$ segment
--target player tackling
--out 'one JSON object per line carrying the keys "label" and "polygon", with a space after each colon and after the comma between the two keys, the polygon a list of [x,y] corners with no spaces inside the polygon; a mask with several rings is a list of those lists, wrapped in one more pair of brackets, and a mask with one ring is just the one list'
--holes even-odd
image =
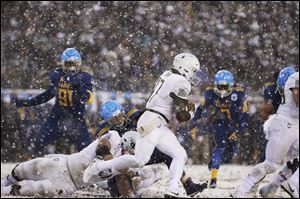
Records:
{"label": "player tackling", "polygon": [[170,129],[168,125],[174,114],[179,122],[187,121],[191,119],[191,115],[190,111],[194,111],[194,104],[190,103],[187,97],[191,90],[191,84],[196,85],[200,82],[200,78],[196,76],[200,68],[199,60],[193,55],[189,53],[179,53],[174,59],[173,66],[170,71],[166,71],[160,76],[155,85],[154,90],[146,104],[146,110],[139,119],[137,125],[137,131],[139,132],[139,136],[137,140],[135,151],[135,155],[125,155],[109,161],[101,161],[87,168],[84,173],[84,181],[89,181],[89,178],[97,174],[102,171],[109,169],[121,171],[122,170],[134,167],[141,167],[148,162],[155,148],[155,147],[173,159],[170,168],[170,178],[168,188],[168,193],[165,194],[165,197],[177,197],[179,194],[179,184],[187,157],[186,151],[180,144],[175,135]]}

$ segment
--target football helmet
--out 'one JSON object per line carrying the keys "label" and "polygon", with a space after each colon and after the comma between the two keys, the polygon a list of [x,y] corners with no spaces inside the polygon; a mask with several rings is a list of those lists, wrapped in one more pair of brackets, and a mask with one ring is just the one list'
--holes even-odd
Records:
{"label": "football helmet", "polygon": [[196,75],[199,73],[197,73],[200,69],[200,64],[198,58],[193,55],[189,53],[181,53],[176,56],[175,57],[173,63],[173,68],[176,70],[182,75],[191,83],[194,85],[198,85],[201,80],[202,79],[198,76]]}
{"label": "football helmet", "polygon": [[286,67],[281,70],[278,77],[276,82],[277,84],[277,88],[280,94],[283,94],[285,84],[290,76],[296,72],[295,68],[290,66],[288,67]]}
{"label": "football helmet", "polygon": [[124,148],[124,150],[129,152],[132,153],[134,152],[135,148],[136,141],[138,134],[136,131],[128,131],[125,133],[124,134],[121,139],[121,146],[123,150]]}
{"label": "football helmet", "polygon": [[126,115],[123,108],[118,102],[110,100],[106,100],[102,105],[100,109],[100,114],[109,125],[114,126],[118,128],[120,128],[123,126],[124,126],[126,119]]}
{"label": "football helmet", "polygon": [[77,71],[80,66],[82,62],[80,54],[75,48],[68,48],[62,53],[61,58],[61,60],[62,68],[67,71],[73,71],[71,72]]}
{"label": "football helmet", "polygon": [[230,71],[225,70],[221,70],[216,73],[214,81],[214,89],[215,93],[219,95],[222,98],[226,97],[230,95],[233,89],[234,82],[234,78]]}

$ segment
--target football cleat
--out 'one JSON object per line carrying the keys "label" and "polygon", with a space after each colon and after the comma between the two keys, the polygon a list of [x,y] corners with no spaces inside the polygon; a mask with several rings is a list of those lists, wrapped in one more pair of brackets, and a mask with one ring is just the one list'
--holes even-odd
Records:
{"label": "football cleat", "polygon": [[217,186],[217,180],[218,179],[215,178],[211,179],[209,186],[209,188],[215,189]]}
{"label": "football cleat", "polygon": [[164,196],[164,198],[181,198],[179,195],[179,193],[167,192]]}
{"label": "football cleat", "polygon": [[286,193],[290,195],[290,197],[295,198],[299,198],[299,193],[297,188],[292,185],[292,184],[287,181],[283,183],[282,183],[281,187]]}
{"label": "football cleat", "polygon": [[191,197],[195,196],[197,193],[201,192],[205,189],[206,189],[208,184],[207,183],[207,182],[200,184],[194,183],[191,178],[188,178],[186,182],[186,183],[183,184],[185,190],[187,195]]}

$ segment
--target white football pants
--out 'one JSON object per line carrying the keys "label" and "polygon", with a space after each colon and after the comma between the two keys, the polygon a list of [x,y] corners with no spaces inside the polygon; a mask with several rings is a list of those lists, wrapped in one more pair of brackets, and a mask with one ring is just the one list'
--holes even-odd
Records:
{"label": "white football pants", "polygon": [[69,173],[67,166],[67,160],[65,157],[58,155],[51,155],[51,158],[43,157],[45,158],[38,158],[28,161],[19,164],[14,170],[16,176],[22,180],[27,180],[20,183],[21,186],[20,195],[24,195],[31,196],[38,194],[46,196],[51,196],[60,194],[63,195],[68,195],[74,193],[77,189],[72,180]]}
{"label": "white football pants", "polygon": [[269,140],[266,147],[266,160],[263,162],[255,166],[250,173],[243,182],[237,189],[237,193],[241,195],[251,192],[249,191],[268,174],[272,173],[277,170],[279,164],[280,164],[284,161],[290,160],[299,156],[299,122],[280,114],[277,114],[270,119],[264,127],[264,131],[265,130]]}
{"label": "white football pants", "polygon": [[[137,140],[136,144],[135,153],[135,159],[140,166],[145,165],[149,161],[152,154],[155,148],[155,147],[167,155],[173,158],[170,168],[169,191],[176,193],[180,192],[179,191],[179,184],[187,158],[187,155],[185,150],[181,145],[177,139],[175,135],[168,127],[165,123],[163,120],[157,127],[149,133],[144,136],[140,135]],[[156,121],[158,119],[162,119],[160,115],[152,112],[146,111],[141,117],[138,122],[138,128],[151,124],[151,119]]]}

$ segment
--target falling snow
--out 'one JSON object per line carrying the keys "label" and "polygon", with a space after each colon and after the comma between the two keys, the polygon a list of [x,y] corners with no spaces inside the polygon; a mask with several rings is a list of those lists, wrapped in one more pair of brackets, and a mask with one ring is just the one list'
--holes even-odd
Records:
{"label": "falling snow", "polygon": [[[264,83],[273,80],[274,73],[286,66],[294,66],[299,69],[299,1],[245,2],[182,2],[151,2],[139,1],[121,2],[105,1],[99,2],[31,1],[1,2],[1,177],[3,178],[12,164],[7,162],[21,162],[35,157],[34,147],[39,132],[51,113],[55,100],[53,99],[41,105],[27,108],[18,108],[14,105],[15,99],[28,99],[45,91],[50,83],[49,73],[61,66],[60,56],[66,48],[74,47],[81,53],[82,61],[81,70],[93,75],[93,90],[95,97],[93,104],[86,106],[85,120],[89,131],[93,136],[101,119],[99,115],[99,108],[102,102],[108,99],[116,100],[124,105],[126,110],[133,107],[143,109],[157,79],[163,72],[171,67],[175,55],[181,52],[190,52],[197,56],[206,78],[200,85],[192,90],[191,100],[197,105],[199,105],[204,89],[213,82],[214,74],[221,69],[230,70],[234,75],[236,84],[245,88],[248,96],[250,115],[248,127],[240,138],[240,144],[233,162],[250,166],[224,166],[224,176],[221,171],[221,188],[211,193],[207,190],[197,197],[229,197],[229,193],[246,174],[251,166],[263,160],[266,141],[262,129],[263,122],[259,114]],[[195,179],[207,180],[209,175],[207,166],[197,166],[208,164],[214,145],[212,135],[208,133],[190,134],[187,123],[179,124],[174,120],[172,126],[181,143],[185,147],[191,163],[190,170]],[[77,151],[68,134],[73,125],[70,120],[62,121],[63,136],[47,147],[48,153],[72,153]],[[165,178],[146,193],[151,195],[151,191],[158,193],[155,197],[160,197],[161,187],[166,188]],[[241,173],[234,175],[235,169],[241,169]],[[287,197],[281,191],[277,197]],[[200,123],[205,127],[205,120]]]}

